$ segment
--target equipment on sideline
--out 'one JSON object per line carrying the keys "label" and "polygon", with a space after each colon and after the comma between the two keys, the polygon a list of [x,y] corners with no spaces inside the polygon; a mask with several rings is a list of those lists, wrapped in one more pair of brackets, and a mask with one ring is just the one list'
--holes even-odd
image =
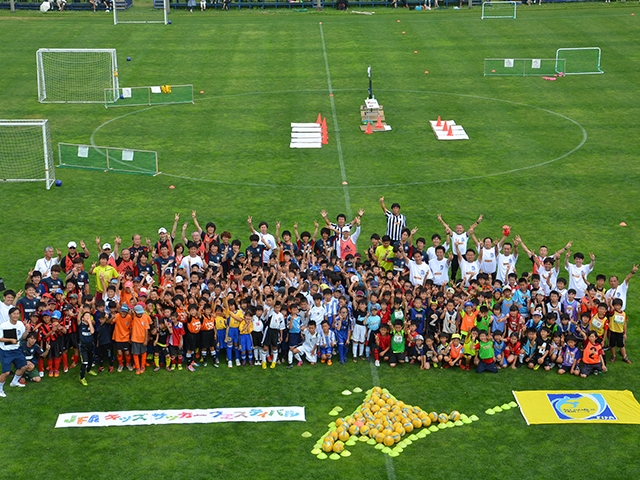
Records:
{"label": "equipment on sideline", "polygon": [[48,190],[55,182],[55,172],[48,120],[0,120],[0,182],[27,182],[44,181]]}
{"label": "equipment on sideline", "polygon": [[484,76],[551,76],[564,72],[565,64],[564,59],[553,59],[511,58],[484,58]]}
{"label": "equipment on sideline", "polygon": [[[36,52],[37,68],[38,100],[42,103],[102,103],[104,99],[104,91],[107,87],[115,94],[118,90],[118,71],[116,49],[40,49]],[[116,98],[109,98],[112,103]]]}
{"label": "equipment on sideline", "polygon": [[153,151],[112,147],[83,145],[79,144],[58,143],[59,162],[58,166],[67,167],[123,173],[129,173],[154,176],[159,174],[157,152]]}
{"label": "equipment on sideline", "polygon": [[456,121],[450,120],[442,121],[439,115],[437,120],[429,122],[437,140],[469,140],[469,137],[464,129],[461,125],[456,125]]}
{"label": "equipment on sideline", "polygon": [[[123,87],[114,93],[112,89],[104,89],[104,103],[107,108],[115,107],[151,105],[177,104],[194,103],[193,92],[193,85],[167,85],[157,86]],[[116,100],[112,101],[113,97]]]}
{"label": "equipment on sideline", "polygon": [[505,18],[516,19],[517,3],[516,1],[487,1],[482,3],[482,19],[489,19],[493,18],[496,19]]}
{"label": "equipment on sideline", "polygon": [[595,74],[601,74],[605,72],[601,69],[601,49],[598,47],[584,47],[582,48],[559,48],[556,52],[556,62],[565,62],[563,73],[566,75]]}
{"label": "equipment on sideline", "polygon": [[141,24],[145,23],[168,24],[172,24],[168,17],[168,0],[154,0],[153,5],[135,5],[131,2],[118,2],[114,3],[113,13],[114,25],[123,24]]}
{"label": "equipment on sideline", "polygon": [[291,135],[290,148],[302,149],[321,148],[323,143],[323,132],[322,123],[291,123]]}

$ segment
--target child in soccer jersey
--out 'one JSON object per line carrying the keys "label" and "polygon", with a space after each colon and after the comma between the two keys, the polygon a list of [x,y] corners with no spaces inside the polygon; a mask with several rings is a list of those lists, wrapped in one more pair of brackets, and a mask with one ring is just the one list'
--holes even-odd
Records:
{"label": "child in soccer jersey", "polygon": [[182,370],[182,364],[183,360],[182,356],[183,346],[183,337],[185,332],[183,323],[179,319],[177,312],[173,309],[170,314],[171,324],[171,329],[172,333],[169,337],[168,341],[169,351],[171,358],[171,370],[174,371],[175,369]]}
{"label": "child in soccer jersey", "polygon": [[380,358],[384,361],[389,361],[389,354],[391,346],[391,337],[389,334],[389,325],[385,323],[381,323],[379,334],[376,337],[376,346],[374,350],[375,366],[378,367],[380,366]]}
{"label": "child in soccer jersey", "polygon": [[202,320],[202,327],[200,335],[200,351],[202,360],[202,364],[205,368],[208,364],[207,357],[211,355],[212,364],[217,368],[219,367],[219,363],[216,352],[216,332],[215,327],[216,321],[212,311],[211,303],[206,302],[203,307]]}
{"label": "child in soccer jersey", "polygon": [[367,330],[366,324],[369,314],[367,310],[367,304],[366,300],[360,300],[354,313],[354,321],[353,330],[351,338],[352,342],[352,351],[354,364],[357,361],[358,357],[364,358],[364,352]]}
{"label": "child in soccer jersey", "polygon": [[577,324],[575,328],[575,335],[578,339],[578,346],[581,348],[586,343],[589,333],[591,330],[591,316],[589,312],[584,312],[580,314],[580,320]]}
{"label": "child in soccer jersey", "polygon": [[456,333],[452,335],[450,344],[449,345],[449,352],[447,357],[445,357],[445,367],[449,368],[457,366],[461,368],[463,367],[464,351],[463,353],[464,346],[461,342],[461,335]]}
{"label": "child in soccer jersey", "polygon": [[524,329],[525,325],[525,321],[518,309],[515,305],[510,308],[509,315],[506,320],[507,330],[507,334],[510,335],[513,333],[515,333],[519,339],[520,338]]}
{"label": "child in soccer jersey", "polygon": [[95,331],[93,323],[93,318],[90,311],[82,311],[78,313],[77,321],[79,337],[79,342],[81,358],[80,382],[83,386],[87,386],[87,382],[85,377],[87,373],[96,376],[97,372],[93,371],[92,368],[94,357],[94,335]]}
{"label": "child in soccer jersey", "polygon": [[94,315],[94,323],[99,326],[97,333],[97,358],[98,372],[102,372],[105,368],[104,366],[105,358],[108,362],[109,368],[109,373],[112,373],[114,369],[114,363],[113,341],[112,342],[114,328],[112,316],[103,311],[97,311]]}
{"label": "child in soccer jersey", "polygon": [[483,305],[479,307],[479,313],[475,321],[475,326],[479,331],[483,330],[488,331],[491,325],[491,315],[487,306]]}
{"label": "child in soccer jersey", "polygon": [[560,321],[557,327],[556,332],[562,335],[562,336],[575,335],[575,325],[570,319],[569,314],[563,313],[560,317]]}
{"label": "child in soccer jersey", "polygon": [[467,337],[475,325],[477,317],[479,313],[475,306],[473,302],[468,301],[464,303],[464,311],[460,313],[462,319],[460,327],[460,333],[462,337]]}
{"label": "child in soccer jersey", "polygon": [[502,315],[500,305],[497,304],[492,307],[491,321],[490,325],[493,332],[499,331],[504,336],[506,328],[506,321],[509,315]]}
{"label": "child in soccer jersey", "polygon": [[478,336],[478,341],[475,347],[475,362],[477,366],[476,373],[482,373],[486,371],[493,373],[498,373],[498,368],[496,364],[494,346],[494,342],[488,334],[486,330],[480,330]]}
{"label": "child in soccer jersey", "polygon": [[[223,312],[223,307],[220,305],[216,305],[214,309],[215,326],[217,343],[216,346],[216,362],[220,363],[219,362],[221,351],[226,350],[227,324],[227,320]],[[232,361],[232,358],[227,358],[227,361]]]}
{"label": "child in soccer jersey", "polygon": [[421,371],[427,369],[426,351],[426,347],[423,335],[416,335],[415,339],[414,337],[415,344],[410,354],[410,363],[419,363]]}
{"label": "child in soccer jersey", "polygon": [[48,344],[44,351],[37,343],[39,336],[37,332],[32,331],[27,334],[27,339],[21,342],[21,349],[27,363],[26,369],[22,377],[19,381],[23,385],[27,379],[33,382],[40,382],[43,375],[40,375],[37,366],[40,359],[44,358],[48,355],[50,348]]}
{"label": "child in soccer jersey", "polygon": [[549,357],[552,366],[559,366],[562,362],[562,354],[563,346],[562,335],[558,330],[552,334],[552,340],[550,346],[550,352]]}
{"label": "child in soccer jersey", "polygon": [[503,339],[503,331],[494,331],[492,335],[494,348],[494,353],[496,364],[498,368],[502,368],[506,366],[506,363],[504,353],[506,345],[505,341]]}
{"label": "child in soccer jersey", "polygon": [[301,367],[303,363],[302,358],[302,354],[312,366],[317,363],[317,353],[320,337],[316,330],[316,325],[314,321],[309,321],[308,325],[302,327],[301,336],[302,343],[293,350],[293,354],[298,361],[297,365]]}
{"label": "child in soccer jersey", "polygon": [[521,357],[521,363],[526,364],[528,368],[533,369],[536,364],[537,342],[537,333],[535,328],[529,328],[526,332],[526,341],[522,344]]}
{"label": "child in soccer jersey", "polygon": [[267,369],[267,361],[269,353],[271,354],[271,363],[269,367],[273,369],[276,367],[278,355],[278,349],[279,345],[282,340],[283,332],[286,327],[285,319],[282,310],[282,304],[280,301],[276,301],[267,319],[265,333],[263,339],[263,349],[261,353],[261,365],[263,369]]}
{"label": "child in soccer jersey", "polygon": [[568,372],[572,375],[580,376],[580,367],[579,367],[581,355],[580,349],[576,346],[577,340],[574,336],[570,335],[565,338],[565,344],[562,351],[562,361],[558,369],[558,374],[563,374]]}
{"label": "child in soccer jersey", "polygon": [[551,370],[552,363],[550,357],[551,343],[552,343],[549,337],[550,332],[548,328],[542,327],[538,335],[536,341],[536,352],[534,359],[535,364],[533,368],[535,371],[541,366],[547,371]]}
{"label": "child in soccer jersey", "polygon": [[367,339],[365,345],[365,358],[369,360],[371,349],[375,343],[375,337],[378,333],[381,322],[381,318],[379,314],[380,309],[380,305],[377,303],[371,304],[370,313],[366,321],[367,333]]}
{"label": "child in soccer jersey", "polygon": [[579,319],[580,309],[580,303],[576,299],[576,292],[574,288],[567,290],[566,297],[561,302],[563,311],[570,316],[570,320],[577,323]]}
{"label": "child in soccer jersey", "polygon": [[440,316],[440,322],[442,326],[442,332],[451,335],[458,332],[458,328],[459,318],[458,312],[455,307],[455,302],[451,299],[446,301],[445,307],[443,311]]}
{"label": "child in soccer jersey", "polygon": [[288,364],[287,368],[291,368],[293,365],[294,350],[301,345],[302,341],[301,330],[302,326],[301,317],[299,314],[299,308],[297,304],[294,303],[289,306],[289,314],[287,318],[288,338]]}
{"label": "child in soccer jersey", "polygon": [[241,354],[241,365],[243,366],[252,364],[254,359],[253,354],[252,334],[253,324],[252,315],[248,312],[240,323],[239,327],[239,347]]}
{"label": "child in soccer jersey", "polygon": [[598,341],[598,336],[595,331],[591,331],[588,335],[587,340],[584,346],[581,357],[582,363],[580,370],[580,377],[585,378],[592,373],[596,375],[601,372],[606,372],[607,368],[605,364],[604,356],[604,352],[601,345]]}
{"label": "child in soccer jersey", "polygon": [[65,328],[60,324],[61,315],[60,311],[54,310],[51,314],[52,329],[49,339],[51,351],[50,352],[53,362],[53,369],[49,371],[49,377],[59,377],[60,373],[60,367],[62,354],[64,346],[64,338]]}
{"label": "child in soccer jersey", "polygon": [[[326,320],[321,323],[321,331],[319,334],[319,340],[318,345],[321,358],[321,363],[327,363],[328,366],[332,365],[332,358],[333,350],[336,344],[336,333],[330,329],[329,323]],[[339,316],[338,322],[340,322],[343,314],[342,309],[341,310]],[[344,314],[346,318],[347,313],[345,308]],[[339,362],[344,363],[342,359]],[[310,323],[314,321],[311,319]]]}
{"label": "child in soccer jersey", "polygon": [[435,348],[435,342],[433,336],[427,336],[424,341],[425,349],[425,363],[424,367],[428,370],[433,366],[433,368],[438,368],[438,361],[437,352]]}
{"label": "child in soccer jersey", "polygon": [[553,333],[558,330],[559,317],[557,317],[555,313],[547,313],[544,318],[543,323],[543,327],[548,329],[551,335]]}
{"label": "child in soccer jersey", "polygon": [[517,368],[519,359],[521,354],[521,344],[518,336],[516,333],[512,333],[509,337],[504,350],[504,355],[506,362],[506,366],[515,369]]}
{"label": "child in soccer jersey", "polygon": [[347,361],[347,347],[351,338],[351,320],[349,317],[349,309],[346,307],[341,307],[338,313],[338,317],[334,324],[336,340],[338,347],[338,355],[340,359],[340,362],[343,366]]}
{"label": "child in soccer jersey", "polygon": [[240,324],[244,319],[244,312],[236,303],[234,299],[227,296],[223,296],[224,308],[224,314],[227,318],[227,325],[225,341],[226,349],[227,364],[230,369],[234,366],[231,358],[234,353],[236,366],[241,366],[239,343],[239,328]]}
{"label": "child in soccer jersey", "polygon": [[478,329],[474,327],[470,332],[470,334],[465,338],[463,346],[463,350],[464,362],[461,366],[461,369],[469,371],[472,363],[475,363],[476,344],[478,343],[478,339],[479,333]]}
{"label": "child in soccer jersey", "polygon": [[447,360],[450,350],[448,341],[449,337],[446,333],[442,332],[438,337],[438,343],[436,347],[437,356],[436,360],[438,364],[443,365],[449,360]]}
{"label": "child in soccer jersey", "polygon": [[254,307],[252,313],[252,317],[253,327],[251,335],[252,336],[253,352],[255,363],[256,366],[260,365],[260,353],[262,349],[262,338],[264,330],[264,323],[262,318],[264,310],[264,308],[261,304]]}
{"label": "child in soccer jersey", "polygon": [[199,366],[196,362],[194,354],[200,345],[200,333],[202,326],[202,317],[201,312],[196,304],[190,304],[188,308],[188,317],[184,337],[184,345],[187,368],[190,371],[194,372],[196,367]]}
{"label": "child in soccer jersey", "polygon": [[411,361],[410,357],[413,350],[415,346],[415,338],[418,336],[416,323],[406,321],[405,324],[405,362],[415,363],[415,361]]}
{"label": "child in soccer jersey", "polygon": [[609,318],[609,329],[610,333],[609,344],[611,351],[611,362],[615,362],[616,358],[616,348],[619,348],[622,359],[626,364],[631,364],[626,351],[626,344],[628,321],[627,313],[623,309],[623,301],[619,298],[614,298],[611,303],[613,308],[613,311]]}
{"label": "child in soccer jersey", "polygon": [[602,302],[597,305],[597,313],[593,315],[590,321],[590,329],[596,332],[599,342],[603,343],[607,333],[609,326],[608,318],[607,314],[608,308],[607,303]]}
{"label": "child in soccer jersey", "polygon": [[153,344],[154,348],[154,372],[158,372],[160,369],[160,359],[165,358],[165,366],[167,371],[171,371],[171,357],[169,353],[168,340],[172,333],[172,328],[170,319],[165,316],[159,319]]}

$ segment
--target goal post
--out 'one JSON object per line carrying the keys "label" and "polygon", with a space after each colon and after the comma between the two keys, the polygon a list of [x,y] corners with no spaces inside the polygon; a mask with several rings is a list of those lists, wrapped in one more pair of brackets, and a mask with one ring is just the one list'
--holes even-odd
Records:
{"label": "goal post", "polygon": [[116,49],[40,49],[36,52],[38,95],[39,103],[104,103],[104,89],[108,88],[117,93],[118,87],[118,70]]}
{"label": "goal post", "polygon": [[[111,89],[105,89],[104,96],[105,107],[109,108],[113,107],[142,106],[194,103],[193,92],[193,84],[187,85],[173,85],[130,87],[122,87],[115,95]],[[115,102],[110,100],[115,97]]]}
{"label": "goal post", "polygon": [[517,5],[518,2],[514,1],[486,1],[482,3],[482,19],[502,19],[506,18],[511,19],[516,19]]}
{"label": "goal post", "polygon": [[134,0],[123,0],[119,1],[114,1],[113,16],[114,25],[123,24],[168,24],[169,0]]}
{"label": "goal post", "polygon": [[565,67],[564,74],[569,75],[594,74],[600,74],[604,73],[601,67],[601,49],[598,47],[583,47],[579,48],[559,48],[556,52],[556,62],[565,62]]}
{"label": "goal post", "polygon": [[155,176],[159,174],[157,152],[137,149],[77,144],[58,143],[59,167],[77,168],[110,172],[126,173]]}
{"label": "goal post", "polygon": [[484,76],[545,76],[558,74],[564,72],[565,63],[564,59],[555,59],[509,58],[484,58]]}
{"label": "goal post", "polygon": [[48,190],[55,182],[55,171],[49,124],[48,120],[0,120],[0,182],[33,182],[44,181]]}

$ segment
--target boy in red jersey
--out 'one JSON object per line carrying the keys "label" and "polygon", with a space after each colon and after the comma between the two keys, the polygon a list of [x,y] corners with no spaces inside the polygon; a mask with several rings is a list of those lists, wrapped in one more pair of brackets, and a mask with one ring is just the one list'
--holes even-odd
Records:
{"label": "boy in red jersey", "polygon": [[171,358],[171,371],[175,370],[177,365],[178,370],[182,370],[182,363],[183,359],[181,354],[183,347],[183,337],[185,332],[183,323],[179,319],[175,309],[170,312],[172,328],[171,327],[172,333],[169,338],[169,351]]}
{"label": "boy in red jersey", "polygon": [[378,367],[380,366],[380,359],[382,358],[383,361],[388,361],[389,357],[389,353],[391,345],[391,337],[389,334],[389,329],[388,325],[384,323],[380,325],[379,332],[375,337],[376,341],[376,346],[374,349],[375,366]]}

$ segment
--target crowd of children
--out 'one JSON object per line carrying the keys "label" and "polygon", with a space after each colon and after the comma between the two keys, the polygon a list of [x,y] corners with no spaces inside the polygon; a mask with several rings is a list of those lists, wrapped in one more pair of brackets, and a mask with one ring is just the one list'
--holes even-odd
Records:
{"label": "crowd of children", "polygon": [[[5,290],[0,309],[0,396],[4,396],[4,383],[14,369],[13,386],[25,386],[25,377],[38,382],[43,376],[56,377],[80,364],[80,383],[87,385],[86,374],[130,370],[142,375],[147,368],[173,370],[218,367],[223,358],[229,368],[256,365],[264,369],[296,365],[369,360],[392,367],[405,363],[425,369],[442,368],[496,372],[504,368],[556,369],[559,374],[586,376],[607,370],[606,364],[618,359],[631,364],[625,349],[628,319],[625,312],[628,284],[638,268],[636,264],[622,282],[616,277],[596,276],[594,284],[588,278],[596,263],[593,253],[587,265],[581,253],[570,254],[571,242],[553,254],[543,245],[536,254],[527,247],[518,234],[509,243],[510,227],[505,225],[499,240],[475,237],[482,215],[467,231],[461,224],[452,228],[439,216],[445,235],[433,234],[429,248],[424,237],[414,239],[417,229],[408,230],[397,203],[388,211],[380,199],[387,221],[387,235],[371,234],[369,246],[360,253],[356,247],[363,210],[350,222],[342,214],[332,223],[322,211],[323,227],[314,221],[314,231],[282,230],[278,222],[273,236],[266,221],[255,228],[249,216],[249,245],[245,247],[226,230],[219,234],[211,221],[202,229],[193,211],[194,232],[187,238],[188,222],[182,225],[181,242],[175,243],[179,216],[175,216],[172,232],[160,227],[156,242],[134,235],[130,247],[121,249],[121,237],[114,238],[114,246],[96,239],[99,260],[90,263],[91,253],[84,242],[69,241],[65,255],[49,246],[29,275],[23,291]],[[516,271],[519,249],[531,259],[531,273]],[[569,281],[560,275],[562,262]],[[605,363],[605,349],[611,353]]]}

